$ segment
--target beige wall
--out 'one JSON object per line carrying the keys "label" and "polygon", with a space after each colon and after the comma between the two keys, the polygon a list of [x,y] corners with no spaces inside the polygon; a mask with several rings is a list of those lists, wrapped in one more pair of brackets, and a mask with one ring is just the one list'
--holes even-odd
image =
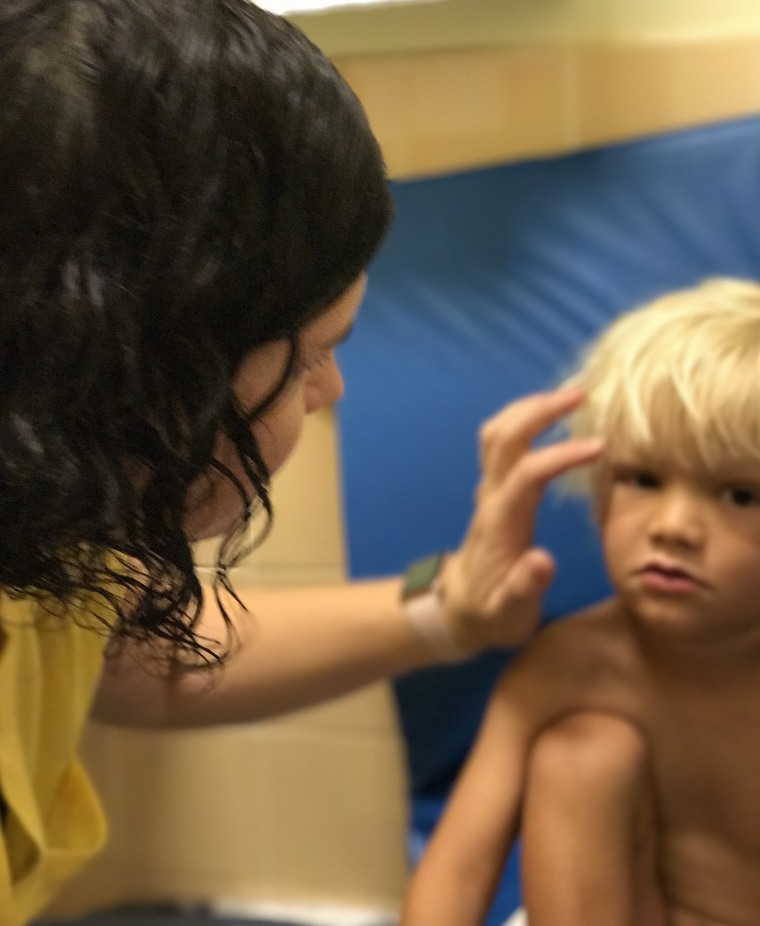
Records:
{"label": "beige wall", "polygon": [[377,8],[351,9],[293,16],[293,20],[331,56],[524,46],[529,45],[632,42],[637,43],[671,43],[760,36],[760,7],[755,0],[550,0],[444,0],[438,3],[410,3]]}
{"label": "beige wall", "polygon": [[444,0],[438,3],[410,3],[372,9],[351,9],[292,17],[336,62],[365,104],[394,177],[421,176],[535,156],[542,156],[760,111],[760,4],[755,0],[557,0]]}
{"label": "beige wall", "polygon": [[362,100],[385,153],[390,175],[397,178],[418,177],[526,158],[541,157],[760,112],[760,35],[751,37],[692,42],[625,43],[548,45],[335,58],[336,63]]}
{"label": "beige wall", "polygon": [[[365,33],[348,41],[337,28],[330,42],[338,64],[364,101],[395,177],[419,176],[511,159],[549,155],[585,146],[760,111],[760,5],[755,1],[715,4],[713,0],[639,0],[569,0],[540,4],[530,0],[453,0],[436,7],[436,20],[393,36],[393,48],[359,56]],[[93,726],[87,733],[86,752],[112,820],[113,840],[101,859],[65,894],[55,909],[61,913],[129,899],[229,897],[243,901],[330,902],[393,908],[404,885],[404,772],[396,723],[387,687],[378,685],[350,698],[273,723],[242,729],[168,737],[110,731]],[[345,573],[334,418],[327,412],[311,420],[302,447],[275,486],[278,519],[272,537],[245,568],[260,582],[330,580]],[[455,7],[471,12],[453,28],[448,18]],[[377,19],[376,45],[391,43]],[[328,20],[309,26],[315,38]],[[407,10],[407,25],[424,11]],[[398,49],[412,37],[417,50]],[[208,562],[207,547],[198,554]]]}

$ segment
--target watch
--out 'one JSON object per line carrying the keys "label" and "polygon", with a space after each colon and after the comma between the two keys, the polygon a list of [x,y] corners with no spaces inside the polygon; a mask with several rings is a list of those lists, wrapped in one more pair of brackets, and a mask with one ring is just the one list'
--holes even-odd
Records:
{"label": "watch", "polygon": [[411,563],[405,572],[402,590],[402,601],[407,602],[415,598],[437,591],[440,584],[440,576],[446,555],[442,551]]}
{"label": "watch", "polygon": [[446,619],[441,578],[447,556],[444,551],[413,562],[407,569],[404,576],[401,594],[402,607],[413,629],[435,655],[442,661],[457,661],[465,655],[455,639]]}

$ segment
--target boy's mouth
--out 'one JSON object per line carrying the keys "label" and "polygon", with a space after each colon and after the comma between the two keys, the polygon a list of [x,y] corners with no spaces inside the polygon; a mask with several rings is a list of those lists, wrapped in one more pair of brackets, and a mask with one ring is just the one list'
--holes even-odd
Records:
{"label": "boy's mouth", "polygon": [[659,561],[652,561],[639,570],[638,574],[643,584],[647,589],[671,594],[682,594],[691,592],[705,585],[703,581],[688,570],[678,565],[672,563]]}

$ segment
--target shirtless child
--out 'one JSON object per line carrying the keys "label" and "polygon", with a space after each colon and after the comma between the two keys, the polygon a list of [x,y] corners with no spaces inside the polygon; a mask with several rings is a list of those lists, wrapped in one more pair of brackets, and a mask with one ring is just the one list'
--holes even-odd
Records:
{"label": "shirtless child", "polygon": [[479,736],[441,822],[414,877],[405,906],[402,926],[474,926],[484,920],[507,854],[519,831],[522,841],[523,894],[530,926],[757,926],[760,922],[760,286],[748,282],[717,280],[666,297],[618,319],[591,348],[575,378],[589,399],[569,422],[573,435],[603,435],[607,449],[586,473],[615,596],[540,632],[503,676],[492,697]]}

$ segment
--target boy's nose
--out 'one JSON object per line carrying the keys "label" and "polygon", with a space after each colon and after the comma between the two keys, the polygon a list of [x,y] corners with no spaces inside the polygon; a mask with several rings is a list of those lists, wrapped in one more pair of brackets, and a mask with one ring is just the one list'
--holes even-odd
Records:
{"label": "boy's nose", "polygon": [[690,492],[675,489],[663,491],[660,502],[652,516],[649,527],[650,536],[653,540],[663,543],[692,547],[699,546],[704,540],[704,523],[699,502]]}

